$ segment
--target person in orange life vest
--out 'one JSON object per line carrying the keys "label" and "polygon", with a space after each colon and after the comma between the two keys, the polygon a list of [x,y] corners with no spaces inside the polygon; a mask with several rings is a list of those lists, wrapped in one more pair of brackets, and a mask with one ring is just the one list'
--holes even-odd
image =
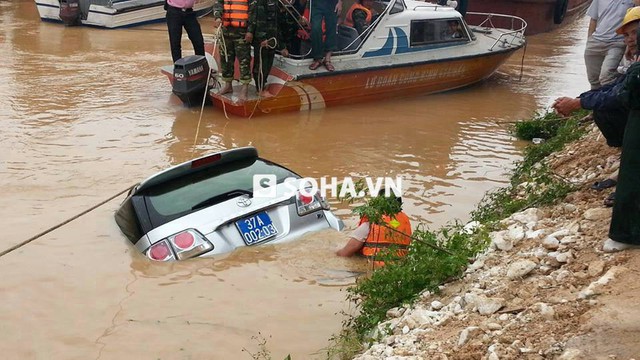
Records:
{"label": "person in orange life vest", "polygon": [[373,17],[372,4],[372,0],[357,0],[351,7],[348,11],[345,17],[344,24],[348,26],[353,27],[357,30],[358,34],[362,34],[362,33],[367,27],[371,22]]}
{"label": "person in orange life vest", "polygon": [[248,86],[252,79],[251,70],[251,44],[253,40],[252,35],[247,33],[247,29],[249,17],[249,0],[216,0],[213,7],[214,29],[218,29],[221,24],[222,35],[224,42],[224,46],[221,53],[221,66],[222,78],[225,84],[218,94],[233,93],[232,82],[234,78],[235,66],[235,59],[238,58],[240,73],[240,83],[242,84],[239,96],[240,100],[246,100],[248,93]]}
{"label": "person in orange life vest", "polygon": [[370,223],[366,217],[361,218],[358,227],[350,234],[350,238],[346,245],[336,252],[336,256],[349,257],[358,253],[374,260],[374,264],[381,266],[383,262],[375,260],[376,255],[381,251],[393,246],[399,248],[397,255],[402,256],[406,255],[406,248],[410,245],[412,232],[411,225],[408,217],[402,210],[402,199],[397,196],[398,206],[398,212],[392,216],[383,215],[382,219],[384,226]]}

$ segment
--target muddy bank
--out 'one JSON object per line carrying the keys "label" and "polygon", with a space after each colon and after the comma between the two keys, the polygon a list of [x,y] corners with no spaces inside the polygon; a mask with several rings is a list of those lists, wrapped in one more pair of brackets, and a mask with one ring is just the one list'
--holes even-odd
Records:
{"label": "muddy bank", "polygon": [[387,311],[388,320],[379,325],[380,340],[355,359],[630,359],[640,354],[640,310],[633,307],[640,295],[640,286],[634,278],[640,268],[640,252],[635,251],[607,254],[601,251],[602,242],[607,238],[611,209],[603,206],[603,200],[611,190],[599,192],[589,189],[592,183],[609,175],[618,165],[619,152],[606,146],[597,128],[591,126],[586,136],[547,158],[553,172],[580,187],[556,205],[548,207],[532,208],[503,219],[504,230],[492,233],[491,247],[470,265],[462,279],[443,285],[439,294],[423,293],[415,304]]}

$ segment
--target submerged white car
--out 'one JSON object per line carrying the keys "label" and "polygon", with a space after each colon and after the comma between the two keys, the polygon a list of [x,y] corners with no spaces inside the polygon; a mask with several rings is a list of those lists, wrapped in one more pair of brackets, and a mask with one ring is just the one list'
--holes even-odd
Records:
{"label": "submerged white car", "polygon": [[[151,259],[159,261],[180,260],[229,252],[238,247],[281,242],[293,240],[308,232],[331,228],[340,231],[345,226],[330,210],[328,203],[318,194],[311,196],[298,192],[291,194],[296,185],[290,182],[300,181],[300,176],[289,169],[259,157],[256,148],[245,147],[207,155],[178,165],[154,175],[132,188],[129,194],[115,215],[118,226],[139,251]],[[274,187],[266,189],[272,196],[253,197],[254,175],[268,175],[275,179]]]}

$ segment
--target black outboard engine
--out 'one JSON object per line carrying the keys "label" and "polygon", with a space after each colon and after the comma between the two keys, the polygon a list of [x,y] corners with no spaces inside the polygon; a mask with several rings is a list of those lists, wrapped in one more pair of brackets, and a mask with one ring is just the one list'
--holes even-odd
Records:
{"label": "black outboard engine", "polygon": [[[189,106],[201,105],[205,94],[209,87],[207,82],[209,71],[209,66],[205,56],[197,55],[192,55],[177,60],[174,64],[173,78],[174,78],[172,91],[181,99],[183,103]],[[208,96],[206,101],[209,101]]]}
{"label": "black outboard engine", "polygon": [[81,12],[79,0],[60,0],[60,9],[59,16],[65,25],[70,26],[80,25]]}

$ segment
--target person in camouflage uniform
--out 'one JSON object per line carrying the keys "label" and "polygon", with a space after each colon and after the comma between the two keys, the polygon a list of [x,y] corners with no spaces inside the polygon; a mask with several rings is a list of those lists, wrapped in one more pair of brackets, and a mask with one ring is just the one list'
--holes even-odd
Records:
{"label": "person in camouflage uniform", "polygon": [[247,33],[248,18],[249,12],[249,0],[216,0],[214,7],[214,28],[218,28],[222,23],[222,37],[225,45],[221,47],[221,62],[222,78],[225,83],[219,94],[233,93],[232,82],[234,77],[235,63],[236,56],[238,58],[240,71],[240,81],[242,85],[239,97],[244,100],[248,95],[248,86],[251,81],[251,52],[250,54],[251,40]]}
{"label": "person in camouflage uniform", "polygon": [[284,32],[288,29],[286,10],[279,0],[252,0],[249,9],[249,20],[247,30],[247,37],[253,40],[254,54],[253,76],[258,93],[263,97],[274,96],[266,90],[267,79],[272,67],[276,51],[277,50],[284,56],[288,56],[287,44],[285,38],[286,36]]}
{"label": "person in camouflage uniform", "polygon": [[280,13],[278,18],[280,37],[281,41],[283,41],[288,52],[294,54],[299,54],[299,47],[300,49],[299,39],[297,36],[297,31],[307,22],[302,15],[306,3],[300,8],[300,1],[284,0],[279,2],[280,6],[279,7]]}

